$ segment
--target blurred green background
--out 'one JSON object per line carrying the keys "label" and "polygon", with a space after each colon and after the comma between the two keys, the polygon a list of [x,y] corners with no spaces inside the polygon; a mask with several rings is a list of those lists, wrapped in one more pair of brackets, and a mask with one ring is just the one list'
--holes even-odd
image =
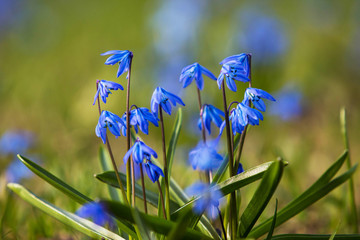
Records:
{"label": "blurred green background", "polygon": [[[360,152],[359,109],[360,93],[360,1],[352,0],[337,1],[333,0],[231,1],[180,0],[160,1],[46,1],[0,0],[0,135],[12,130],[25,130],[34,134],[34,143],[24,156],[34,156],[47,169],[84,193],[94,198],[98,196],[108,197],[106,188],[94,178],[92,174],[102,172],[98,160],[98,148],[101,142],[94,132],[98,117],[97,108],[92,105],[97,79],[116,81],[126,86],[125,76],[116,79],[117,66],[106,66],[100,53],[110,50],[131,50],[134,54],[130,103],[149,108],[152,91],[158,86],[180,95],[185,103],[183,128],[176,154],[173,176],[185,187],[197,179],[187,163],[187,153],[201,138],[197,128],[198,108],[194,85],[184,89],[178,80],[182,68],[197,61],[218,76],[221,67],[218,63],[227,56],[247,52],[252,53],[253,86],[268,91],[279,100],[275,103],[269,103],[264,122],[250,130],[245,145],[243,163],[245,169],[281,156],[290,163],[276,193],[280,208],[308,187],[344,150],[339,123],[339,110],[344,105],[348,113],[348,124],[352,161],[357,163]],[[0,160],[0,198],[1,236],[6,239],[81,239],[85,237],[50,218],[6,190],[6,171],[14,157],[3,154]],[[347,189],[344,185],[277,230],[280,233],[332,233],[340,223],[338,232],[351,233]],[[73,212],[80,207],[36,177],[21,180],[21,183],[46,200]],[[215,82],[206,78],[202,101],[222,108],[222,98]],[[110,96],[105,108],[120,115],[125,111],[125,92],[116,92]],[[150,127],[150,136],[142,136],[160,153],[160,129]],[[125,151],[125,139],[121,137],[117,140],[111,139],[117,158],[120,163]],[[228,101],[242,100],[246,84],[238,83],[238,93],[229,93]],[[360,199],[359,172],[354,175],[358,206]],[[174,117],[167,117],[165,125],[170,130]],[[244,203],[254,189],[248,187],[244,195]],[[267,217],[273,213],[273,206],[269,206]]]}

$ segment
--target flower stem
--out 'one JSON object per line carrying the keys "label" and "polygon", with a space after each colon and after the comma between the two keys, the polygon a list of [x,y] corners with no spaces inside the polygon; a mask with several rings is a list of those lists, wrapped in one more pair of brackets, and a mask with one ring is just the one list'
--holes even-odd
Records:
{"label": "flower stem", "polygon": [[[130,126],[130,84],[131,74],[132,58],[131,61],[129,68],[127,83],[127,87],[126,104],[126,124],[127,130],[126,128],[127,144],[127,151],[130,149],[131,145]],[[127,162],[126,169],[127,197],[127,198],[130,203],[131,199],[131,189],[132,191],[130,179],[131,177],[131,173],[134,171],[131,171],[131,165],[133,166],[132,162],[133,162],[132,158]]]}
{"label": "flower stem", "polygon": [[165,205],[166,215],[169,220],[170,218],[170,198],[169,191],[168,174],[168,170],[166,153],[165,134],[164,124],[163,117],[162,109],[160,103],[159,105],[159,113],[161,126],[162,136],[162,140],[163,156],[164,174],[165,192]]}
{"label": "flower stem", "polygon": [[[106,143],[108,150],[116,176],[119,186],[121,190],[124,201],[128,204],[129,204],[128,200],[127,200],[124,188],[120,179],[119,172],[118,174],[118,169],[115,161],[114,158],[111,147],[107,134],[106,137]],[[100,114],[101,116],[101,107],[100,102],[100,98],[99,95],[97,99],[98,105],[99,116]],[[96,86],[98,89],[98,83],[97,81]]]}
{"label": "flower stem", "polygon": [[[203,117],[203,106],[201,100],[201,94],[200,89],[196,87],[197,90],[198,100],[200,115],[202,131],[202,135],[203,141],[206,145],[206,134],[204,122]],[[212,179],[209,169],[205,171],[205,176],[206,182],[211,183]]]}
{"label": "flower stem", "polygon": [[148,213],[147,208],[147,202],[146,198],[145,185],[144,180],[143,167],[142,163],[139,164],[140,168],[141,177],[142,187],[143,195],[144,205],[144,209],[146,214]]}
{"label": "flower stem", "polygon": [[157,184],[159,189],[160,195],[161,203],[163,210],[164,218],[167,219],[166,215],[165,204],[163,195],[159,180],[158,179]]}
{"label": "flower stem", "polygon": [[[225,85],[225,81],[223,81],[222,85],[223,93],[224,111],[225,113],[226,131],[227,142],[229,159],[229,174],[231,178],[234,174],[234,170],[233,169],[234,165],[233,151],[231,141],[230,129],[229,116],[229,112],[227,111],[228,105],[227,107],[226,96]],[[236,201],[235,192],[232,192],[230,197],[229,212],[229,221],[230,225],[231,239],[235,239],[236,237],[237,223],[237,219],[235,218],[236,214]]]}
{"label": "flower stem", "polygon": [[217,208],[218,212],[222,228],[223,233],[224,235],[224,239],[227,240],[227,236],[226,231],[224,226],[224,222],[222,217],[221,212],[218,206]]}

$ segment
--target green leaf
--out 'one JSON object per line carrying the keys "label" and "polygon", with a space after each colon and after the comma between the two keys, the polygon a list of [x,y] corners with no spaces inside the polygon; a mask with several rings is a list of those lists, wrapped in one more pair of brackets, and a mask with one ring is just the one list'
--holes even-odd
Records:
{"label": "green leaf", "polygon": [[[167,156],[168,166],[168,182],[170,181],[171,175],[171,171],[173,163],[175,152],[176,147],[178,139],[182,125],[182,110],[183,109],[179,108],[173,128],[171,137],[167,151],[166,156]],[[163,214],[163,210],[161,206],[161,202],[159,200],[158,205],[158,216],[162,216]],[[161,180],[160,184],[163,192],[164,192],[164,187],[165,182],[164,178],[161,178]]]}
{"label": "green leaf", "polygon": [[[111,171],[112,169],[111,164],[111,160],[109,154],[102,145],[101,145],[99,149],[99,156],[101,167],[104,172],[107,171]],[[121,201],[122,196],[121,195],[118,191],[118,190],[108,185],[108,188],[109,194],[112,200],[119,201]],[[126,186],[126,184],[122,184],[125,186]]]}
{"label": "green leaf", "polygon": [[64,182],[49,172],[30,160],[20,155],[17,155],[20,160],[33,172],[41,178],[74,200],[79,203],[82,204],[93,201],[93,200],[86,196],[81,193]]}
{"label": "green leaf", "polygon": [[[266,171],[269,167],[275,161],[271,161],[247,170],[224,181],[211,188],[210,187],[210,191],[216,190],[220,190],[224,196],[249,184],[261,178]],[[172,216],[175,220],[178,214],[189,205],[200,198],[202,197],[198,195],[198,197],[190,201],[182,202],[183,206],[173,213]],[[181,196],[181,200],[189,199],[186,194],[181,192],[178,186],[175,185],[176,193]]]}
{"label": "green leaf", "polygon": [[[276,222],[276,226],[278,226],[294,216],[326,195],[334,189],[349,179],[356,170],[357,165],[356,165],[344,173],[327,184],[321,187],[315,191],[311,191],[310,193],[305,195],[303,194],[299,197],[290,203],[284,208],[278,212]],[[271,225],[271,218],[265,221],[256,227],[250,232],[249,237],[257,238],[266,233]]]}
{"label": "green leaf", "polygon": [[[64,182],[32,161],[22,156],[18,155],[18,158],[32,171],[37,175],[56,188],[77,202],[83,205],[83,204],[88,202],[92,202],[93,200],[86,196],[81,193]],[[135,235],[136,236],[133,230],[132,226],[130,226],[125,222],[118,222],[118,224],[119,228],[123,230],[125,232],[131,235]]]}
{"label": "green leaf", "polygon": [[8,189],[9,188],[23,199],[61,222],[93,238],[101,238],[119,240],[125,239],[116,234],[100,226],[95,224],[92,222],[77,216],[77,215],[71,213],[57,207],[43,200],[20,185],[15,183],[11,183],[7,184]]}
{"label": "green leaf", "polygon": [[133,208],[131,212],[138,229],[140,229],[136,232],[141,235],[138,235],[138,239],[146,240],[150,240],[151,238],[149,234],[150,232],[148,229],[148,228],[142,219],[138,210],[139,209]]}
{"label": "green leaf", "polygon": [[[100,174],[96,174],[95,177],[99,180],[113,187],[118,188],[119,188],[119,185],[114,171],[108,171]],[[158,206],[158,194],[146,189],[145,191],[146,193],[147,202],[156,207]],[[138,198],[143,199],[142,188],[139,184],[135,183],[135,194]],[[126,183],[125,185],[126,179],[126,175],[122,173],[119,172],[120,178],[126,190]],[[170,208],[174,210],[178,208],[179,208],[179,204],[173,201],[170,201]]]}
{"label": "green leaf", "polygon": [[271,240],[272,238],[273,232],[275,228],[276,220],[277,211],[278,203],[278,199],[276,199],[276,203],[275,208],[273,219],[270,230],[268,233],[266,240]]}
{"label": "green leaf", "polygon": [[171,231],[167,239],[176,240],[181,239],[183,238],[184,230],[185,229],[189,226],[190,221],[189,220],[192,216],[192,209],[188,207],[187,211],[183,212],[182,216],[176,221],[176,225],[175,226]]}
{"label": "green leaf", "polygon": [[278,185],[282,176],[284,165],[283,161],[274,161],[269,167],[266,171],[257,189],[249,203],[241,216],[241,220],[238,231],[241,238],[247,237],[250,231],[253,227],[258,219],[270,200]]}
{"label": "green leaf", "polygon": [[[272,240],[313,240],[311,239],[318,240],[327,240],[332,236],[329,234],[324,235],[308,234],[284,234],[280,235],[277,235],[272,237]],[[360,234],[337,234],[334,239],[337,240],[356,240],[360,239]]]}
{"label": "green leaf", "polygon": [[[166,235],[169,234],[172,229],[175,228],[176,224],[175,222],[169,221],[159,217],[155,216],[149,215],[139,212],[139,214],[142,220],[150,230],[154,231],[154,232]],[[114,217],[131,222],[131,223],[135,223],[134,219],[131,213],[132,210],[133,209],[121,203],[112,201],[101,201],[101,203],[105,204]],[[190,229],[183,229],[184,233],[183,239],[213,239],[197,231]]]}

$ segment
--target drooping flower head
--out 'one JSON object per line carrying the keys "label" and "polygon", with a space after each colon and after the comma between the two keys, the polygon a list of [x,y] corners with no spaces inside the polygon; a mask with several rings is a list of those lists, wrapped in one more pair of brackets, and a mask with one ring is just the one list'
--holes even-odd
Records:
{"label": "drooping flower head", "polygon": [[[130,111],[130,125],[135,127],[134,128],[137,134],[138,132],[138,127],[139,125],[141,131],[146,134],[148,134],[148,132],[149,122],[153,123],[157,128],[158,126],[158,121],[157,117],[155,117],[153,113],[151,113],[149,109],[145,108],[137,108],[136,106],[136,108]],[[122,119],[126,124],[126,112],[122,115]],[[125,137],[126,135],[126,128],[122,128],[122,133]]]}
{"label": "drooping flower head", "polygon": [[216,81],[216,77],[209,70],[197,63],[195,63],[183,68],[183,69],[180,76],[180,82],[183,82],[183,88],[186,88],[195,79],[197,86],[200,90],[202,90],[204,85],[204,80],[202,74],[204,74],[210,78]]}
{"label": "drooping flower head", "polygon": [[[237,133],[241,134],[247,124],[255,125],[259,125],[259,121],[263,119],[263,115],[257,110],[248,106],[242,102],[238,104],[236,108],[232,109],[229,118],[230,121],[232,126],[232,130],[234,135]],[[220,134],[222,134],[222,132],[225,127],[225,122],[224,120],[220,128]]]}
{"label": "drooping flower head", "polygon": [[209,141],[209,139],[205,144],[203,141],[199,142],[197,146],[189,152],[189,163],[192,165],[193,169],[198,169],[204,171],[214,170],[215,169],[219,167],[223,159],[221,155],[217,153],[216,149],[217,147],[218,139],[217,139],[213,141]]}
{"label": "drooping flower head", "polygon": [[95,131],[96,135],[101,138],[104,144],[106,143],[106,132],[108,127],[110,131],[114,136],[116,136],[117,137],[121,135],[120,132],[121,127],[126,127],[125,123],[123,121],[120,117],[115,114],[108,111],[103,110],[99,118],[97,126],[96,125]]}
{"label": "drooping flower head", "polygon": [[248,54],[243,53],[241,54],[232,56],[225,58],[222,62],[221,60],[220,64],[223,65],[218,78],[217,81],[220,90],[224,79],[225,78],[226,79],[226,83],[229,89],[235,92],[237,91],[237,88],[235,83],[234,80],[245,82],[246,82],[250,81],[249,76],[250,72],[249,65],[249,61]]}
{"label": "drooping flower head", "polygon": [[201,182],[197,182],[186,189],[186,193],[191,196],[199,196],[199,198],[195,200],[194,206],[193,207],[193,211],[197,214],[201,215],[202,214],[203,214],[205,210],[207,214],[211,219],[216,219],[218,215],[218,209],[220,202],[219,202],[223,195],[220,190],[219,190],[215,187],[209,188],[211,187],[207,184]]}
{"label": "drooping flower head", "polygon": [[171,115],[171,108],[172,110],[171,104],[175,107],[177,102],[181,105],[185,106],[185,105],[181,99],[177,96],[171,93],[160,87],[157,87],[154,92],[151,99],[151,111],[155,114],[156,118],[158,115],[159,105],[167,114]]}
{"label": "drooping flower head", "polygon": [[135,142],[134,144],[128,151],[125,155],[123,159],[124,163],[126,163],[131,154],[134,162],[138,164],[143,162],[144,159],[149,160],[151,159],[151,155],[155,158],[157,158],[157,154],[153,149],[149,147],[143,142],[138,138]]}
{"label": "drooping flower head", "polygon": [[267,99],[271,101],[276,101],[274,97],[265,91],[261,89],[253,88],[247,88],[244,95],[244,104],[248,105],[249,99],[254,104],[255,108],[256,108],[261,111],[265,111],[266,109],[266,107],[264,101],[263,102],[262,98]]}
{"label": "drooping flower head", "polygon": [[109,94],[111,94],[111,91],[109,90],[116,90],[121,89],[119,90],[124,90],[124,88],[119,84],[114,82],[103,80],[97,81],[98,85],[97,91],[95,95],[93,105],[95,105],[95,103],[100,94],[100,96],[103,102],[106,103],[106,100]]}
{"label": "drooping flower head", "polygon": [[[117,63],[119,64],[118,72],[117,73],[117,78],[125,72],[129,71],[133,55],[134,54],[130,51],[126,50],[120,51],[122,50],[112,50],[101,54],[102,56],[107,55],[111,55],[105,62],[106,65],[113,65]],[[129,75],[129,73],[128,73],[126,78],[128,79]]]}
{"label": "drooping flower head", "polygon": [[107,223],[111,228],[116,225],[114,221],[111,217],[107,212],[106,208],[103,204],[96,202],[90,202],[85,204],[75,212],[80,217],[85,218],[89,218],[96,224],[101,226],[105,226]]}
{"label": "drooping flower head", "polygon": [[153,183],[154,183],[158,180],[160,176],[164,177],[164,174],[161,168],[152,163],[150,160],[148,160],[144,163],[144,167],[148,175],[148,176]]}
{"label": "drooping flower head", "polygon": [[[221,127],[222,121],[221,117],[225,117],[225,115],[223,111],[213,106],[214,105],[205,104],[203,107],[201,115],[204,123],[205,129],[207,129],[209,134],[211,134],[211,122],[215,122],[214,123],[219,129],[220,125]],[[202,129],[202,125],[201,116],[198,121],[198,126],[201,131]]]}
{"label": "drooping flower head", "polygon": [[5,155],[12,154],[16,155],[17,154],[22,154],[24,153],[33,145],[34,141],[34,136],[32,132],[21,130],[8,130],[1,136],[0,141],[0,154]]}

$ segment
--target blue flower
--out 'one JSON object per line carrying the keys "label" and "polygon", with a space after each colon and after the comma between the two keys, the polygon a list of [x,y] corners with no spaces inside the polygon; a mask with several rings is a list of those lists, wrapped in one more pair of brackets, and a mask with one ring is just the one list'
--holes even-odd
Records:
{"label": "blue flower", "polygon": [[[236,108],[232,109],[229,118],[230,122],[231,120],[232,129],[234,136],[237,133],[241,134],[247,124],[255,125],[259,125],[259,120],[263,120],[263,115],[258,110],[251,108],[242,102],[238,104]],[[220,128],[220,134],[222,134],[223,130],[225,127],[225,122],[224,120]]]}
{"label": "blue flower", "polygon": [[184,106],[186,106],[185,105],[181,99],[177,96],[171,93],[160,87],[157,87],[154,92],[151,99],[151,111],[155,114],[156,118],[158,115],[159,105],[159,103],[161,107],[167,114],[171,115],[171,104],[175,106],[177,102],[178,103]]}
{"label": "blue flower", "polygon": [[243,172],[244,172],[244,171],[243,167],[241,163],[240,162],[237,170],[237,174],[239,174]]}
{"label": "blue flower", "polygon": [[301,116],[301,115],[303,111],[302,94],[295,86],[287,85],[275,94],[277,101],[277,103],[275,104],[270,105],[269,113],[273,115],[279,116],[283,121],[288,121],[292,120],[297,117]]}
{"label": "blue flower", "polygon": [[199,196],[195,201],[194,203],[193,210],[196,214],[200,215],[204,213],[205,210],[207,214],[211,219],[216,219],[218,215],[219,200],[223,197],[223,195],[220,190],[216,188],[212,188],[207,184],[201,182],[197,182],[186,189],[186,193],[191,196]]}
{"label": "blue flower", "polygon": [[219,63],[223,65],[219,76],[217,80],[217,83],[219,87],[220,90],[224,79],[225,78],[226,79],[226,83],[229,89],[235,92],[237,91],[237,88],[235,83],[234,80],[245,82],[246,82],[250,81],[249,76],[250,71],[249,68],[249,63],[248,54],[242,54],[236,55],[225,58],[224,60]]}
{"label": "blue flower", "polygon": [[0,139],[0,153],[4,155],[13,154],[22,154],[26,152],[33,144],[34,140],[34,136],[31,132],[27,131],[17,130],[19,131],[13,130],[9,130],[2,135]]}
{"label": "blue flower", "polygon": [[122,119],[118,116],[108,111],[103,110],[99,118],[98,123],[95,129],[95,132],[97,136],[101,138],[104,144],[106,143],[106,132],[108,127],[110,131],[113,135],[117,137],[121,135],[120,132],[121,127],[125,127],[126,129],[126,126]]}
{"label": "blue flower", "polygon": [[[119,64],[118,72],[117,73],[117,77],[118,77],[124,73],[124,72],[129,71],[132,60],[133,54],[131,51],[126,50],[122,51],[118,50],[112,50],[101,54],[102,56],[106,55],[110,55],[112,54],[105,62],[106,65],[113,65],[117,63]],[[129,75],[129,73],[128,73],[126,78],[128,79]]]}
{"label": "blue flower", "polygon": [[254,104],[255,108],[256,108],[261,111],[265,111],[266,109],[266,107],[264,101],[263,102],[262,98],[267,99],[271,101],[276,101],[275,98],[270,95],[270,94],[263,90],[255,88],[247,88],[244,95],[244,104],[248,105],[249,99]]}
{"label": "blue flower", "polygon": [[163,178],[164,176],[162,169],[155,165],[149,160],[144,163],[144,165],[145,169],[148,175],[148,176],[153,183],[159,180],[160,174]]}
{"label": "blue flower", "polygon": [[[151,113],[149,109],[145,108],[136,108],[130,111],[130,125],[134,126],[136,133],[138,133],[138,129],[137,126],[139,126],[141,131],[146,134],[148,134],[148,132],[149,122],[153,123],[157,128],[158,126],[158,119],[153,115],[155,114]],[[126,115],[125,118],[126,120]]]}
{"label": "blue flower", "polygon": [[86,218],[90,218],[96,224],[101,226],[105,226],[108,223],[111,229],[115,224],[114,220],[111,217],[107,212],[106,208],[103,204],[96,202],[90,202],[85,204],[80,208],[76,211],[76,213],[79,217]]}
{"label": "blue flower", "polygon": [[205,171],[206,170],[213,170],[219,167],[223,159],[221,155],[217,153],[216,148],[217,142],[218,144],[218,139],[214,141],[207,141],[205,144],[203,141],[199,142],[197,146],[189,152],[189,161],[193,168],[193,169],[197,169]]}
{"label": "blue flower", "polygon": [[111,92],[110,90],[116,90],[121,89],[119,90],[124,90],[124,88],[119,84],[114,82],[103,80],[97,81],[98,85],[97,91],[95,95],[93,105],[94,105],[100,94],[100,96],[103,102],[106,103],[106,99]]}
{"label": "blue flower", "polygon": [[[213,123],[218,127],[220,127],[222,123],[221,115],[223,117],[225,117],[224,112],[217,108],[212,105],[205,104],[203,107],[202,112],[202,118],[204,122],[205,129],[207,129],[209,134],[211,134],[211,122],[215,122]],[[201,116],[198,121],[198,126],[202,131],[202,127]]]}
{"label": "blue flower", "polygon": [[27,168],[16,156],[14,159],[7,168],[6,171],[6,179],[8,182],[12,182],[19,183],[21,180],[29,178],[33,176],[34,175],[32,171]]}
{"label": "blue flower", "polygon": [[204,85],[204,81],[202,75],[203,74],[214,80],[216,80],[216,78],[209,70],[197,63],[188,66],[184,68],[183,69],[180,76],[180,82],[183,82],[183,88],[186,88],[195,79],[197,86],[200,90],[202,90]]}
{"label": "blue flower", "polygon": [[155,157],[153,158],[157,158],[157,154],[152,148],[148,147],[145,143],[138,139],[137,139],[134,144],[128,151],[125,155],[123,159],[124,163],[126,163],[131,154],[134,162],[138,164],[143,162],[144,159],[149,160],[151,159],[151,155]]}

